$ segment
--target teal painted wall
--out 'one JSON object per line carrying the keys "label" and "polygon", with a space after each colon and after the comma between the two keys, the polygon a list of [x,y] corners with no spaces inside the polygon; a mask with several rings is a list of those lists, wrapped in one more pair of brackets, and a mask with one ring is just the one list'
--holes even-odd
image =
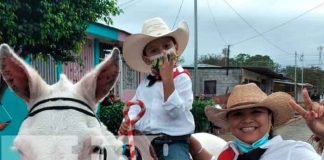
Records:
{"label": "teal painted wall", "polygon": [[56,78],[57,82],[60,78],[60,74],[63,73],[62,63],[61,62],[57,62],[56,65],[56,75],[57,73]]}
{"label": "teal painted wall", "polygon": [[12,149],[12,143],[15,137],[15,135],[8,135],[6,136],[2,136],[0,142],[1,140],[1,149],[0,160],[21,160],[20,156],[16,150]]}
{"label": "teal painted wall", "polygon": [[114,30],[103,25],[93,23],[89,23],[91,24],[88,24],[87,30],[86,30],[88,34],[90,34],[106,39],[118,40],[118,31],[116,30]]}
{"label": "teal painted wall", "polygon": [[2,103],[4,108],[6,109],[12,118],[12,121],[4,130],[0,131],[0,135],[16,135],[19,129],[21,122],[23,121],[27,114],[27,104],[10,89],[8,87],[5,91],[1,100]]}
{"label": "teal painted wall", "polygon": [[[23,121],[27,115],[28,114],[27,105],[25,101],[18,96],[8,87],[7,87],[3,94],[1,98],[1,102],[5,110],[10,114],[11,118],[11,122],[4,130],[0,131],[0,148],[1,146],[0,160],[20,160],[20,158],[18,152],[12,149],[12,144],[15,137],[19,131],[20,126]],[[29,55],[25,58],[25,62],[29,65],[31,60]]]}
{"label": "teal painted wall", "polygon": [[93,50],[94,48],[93,53],[94,51],[94,65],[96,65],[100,63],[100,58],[99,60],[100,56],[100,43],[98,39],[95,39],[93,40],[94,46]]}
{"label": "teal painted wall", "polygon": [[0,131],[1,141],[0,140],[1,151],[0,160],[20,160],[19,156],[17,152],[11,149],[13,140],[17,134],[19,130],[21,124],[28,112],[27,109],[27,104],[11,90],[12,89],[7,88],[4,93],[2,97],[1,102],[12,118],[12,121],[4,130]]}

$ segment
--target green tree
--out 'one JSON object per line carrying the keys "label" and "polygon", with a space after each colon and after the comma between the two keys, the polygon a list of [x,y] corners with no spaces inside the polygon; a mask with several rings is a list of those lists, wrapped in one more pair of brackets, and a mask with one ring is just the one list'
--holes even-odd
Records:
{"label": "green tree", "polygon": [[[239,54],[233,58],[230,58],[230,62],[229,66],[244,67],[266,67],[271,69],[275,71],[279,71],[280,70],[280,66],[279,64],[274,62],[269,56],[265,55],[258,55],[250,56],[249,54],[241,53]],[[218,55],[216,54],[209,54],[203,55],[199,57],[198,63],[208,64],[221,66],[225,66],[225,55],[227,50],[226,49],[223,49],[222,53]]]}
{"label": "green tree", "polygon": [[0,43],[7,43],[12,46],[13,46],[17,53],[26,54],[46,55],[51,54],[56,61],[75,61],[75,53],[79,52],[86,37],[86,30],[88,22],[95,22],[99,19],[101,19],[108,24],[112,24],[111,16],[119,15],[122,11],[117,6],[117,0],[93,0],[89,1],[81,0],[9,0],[4,0],[0,2]]}
{"label": "green tree", "polygon": [[[311,67],[307,67],[303,69],[304,74],[304,78],[303,82],[305,83],[309,83],[315,86],[315,88],[319,90],[319,92],[324,92],[324,83],[323,85],[324,77],[324,72],[320,67],[312,66]],[[283,71],[281,72],[285,74],[285,76],[293,80],[295,79],[295,67],[293,66],[288,66],[284,68],[281,70]],[[299,66],[297,69],[297,82],[300,83],[301,81],[301,69]]]}
{"label": "green tree", "polygon": [[266,67],[271,69],[275,71],[279,71],[280,67],[280,65],[279,64],[274,62],[268,55],[257,55],[251,56],[247,54],[241,53],[235,57],[230,60],[231,66],[251,67]]}
{"label": "green tree", "polygon": [[225,66],[225,57],[221,55],[211,54],[205,54],[207,55],[203,55],[199,57],[198,62],[198,63],[207,64],[221,66]]}
{"label": "green tree", "polygon": [[246,62],[251,56],[247,54],[241,53],[239,54],[234,58],[231,58],[230,63],[232,66],[246,66]]}

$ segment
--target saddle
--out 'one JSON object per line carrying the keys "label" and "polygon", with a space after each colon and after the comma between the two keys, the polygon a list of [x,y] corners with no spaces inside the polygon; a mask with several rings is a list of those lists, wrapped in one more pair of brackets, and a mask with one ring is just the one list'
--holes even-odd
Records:
{"label": "saddle", "polygon": [[[144,134],[138,130],[134,130],[133,132],[134,136],[135,146],[137,154],[137,160],[158,160],[158,159],[153,146],[154,146],[173,143],[178,142],[184,142],[189,144],[190,138],[190,134],[181,136],[171,136],[164,134]],[[122,136],[122,140],[126,145],[128,142],[127,136]],[[129,155],[129,149],[127,144],[125,153],[126,156]]]}
{"label": "saddle", "polygon": [[[151,144],[152,139],[144,134],[137,130],[134,130],[133,132],[134,136],[135,146],[137,154],[137,160],[158,160],[158,159],[155,152],[153,147]],[[128,140],[127,136],[120,136],[120,141],[121,139],[124,144],[128,144]],[[125,156],[129,155],[129,150],[128,145],[126,145]]]}

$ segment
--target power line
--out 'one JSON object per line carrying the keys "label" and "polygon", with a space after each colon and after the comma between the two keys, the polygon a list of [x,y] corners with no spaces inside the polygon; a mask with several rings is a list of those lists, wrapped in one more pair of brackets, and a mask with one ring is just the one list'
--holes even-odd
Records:
{"label": "power line", "polygon": [[216,21],[215,17],[210,7],[209,0],[205,0],[207,1],[207,5],[210,12],[212,16],[214,24],[216,28],[216,30],[218,34],[221,39],[225,44],[226,45],[228,45],[227,41],[225,39],[221,33],[218,27],[218,25]]}
{"label": "power line", "polygon": [[[131,0],[127,2],[130,2],[126,4],[125,4],[123,8],[122,9],[124,10],[138,3],[140,0],[136,1],[137,0]],[[125,3],[126,3],[126,2],[125,1]],[[132,2],[134,3],[131,3]]]}
{"label": "power line", "polygon": [[184,0],[182,0],[181,4],[177,13],[177,15],[175,19],[174,23],[172,27],[172,31],[174,29],[175,25],[178,20],[178,18],[182,8]]}
{"label": "power line", "polygon": [[292,54],[288,52],[283,49],[269,40],[263,35],[246,20],[229,4],[226,0],[222,0],[239,16],[251,29],[252,29],[260,36],[266,41],[273,46],[279,50],[287,54]]}
{"label": "power line", "polygon": [[121,7],[131,3],[132,2],[136,0],[130,0],[128,1],[127,1],[123,3],[122,2],[119,6]]}
{"label": "power line", "polygon": [[[279,28],[299,18],[316,9],[322,6],[323,4],[324,6],[324,2],[321,3],[312,8],[308,10],[307,10],[299,15],[284,22],[278,25],[274,26],[271,28],[263,32],[260,33],[263,34],[270,32]],[[257,35],[252,36],[237,42],[236,42],[231,45],[236,45],[250,40],[260,36],[259,34],[255,34]]]}

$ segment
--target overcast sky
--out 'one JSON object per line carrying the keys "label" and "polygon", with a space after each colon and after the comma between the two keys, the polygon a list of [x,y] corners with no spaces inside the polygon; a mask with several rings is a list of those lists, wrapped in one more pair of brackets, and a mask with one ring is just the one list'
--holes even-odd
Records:
{"label": "overcast sky", "polygon": [[[240,53],[269,55],[274,61],[282,65],[293,65],[295,61],[295,50],[299,54],[304,53],[304,66],[309,66],[313,64],[319,64],[319,47],[324,45],[324,0],[224,0],[198,0],[198,55],[213,53],[219,54],[227,45],[231,45],[231,58]],[[183,55],[185,59],[185,64],[193,64],[194,60],[194,0],[119,0],[118,3],[125,13],[113,18],[114,22],[113,26],[132,33],[140,33],[143,22],[147,19],[158,16],[164,19],[169,25],[171,29],[176,21],[175,29],[179,22],[183,20],[188,22],[190,31],[190,39],[187,47]],[[250,40],[245,40],[249,38],[269,30],[270,31]],[[179,11],[182,1],[183,4],[179,13]],[[298,61],[298,65],[301,66],[301,61]],[[324,61],[324,50],[323,55],[322,61]]]}

